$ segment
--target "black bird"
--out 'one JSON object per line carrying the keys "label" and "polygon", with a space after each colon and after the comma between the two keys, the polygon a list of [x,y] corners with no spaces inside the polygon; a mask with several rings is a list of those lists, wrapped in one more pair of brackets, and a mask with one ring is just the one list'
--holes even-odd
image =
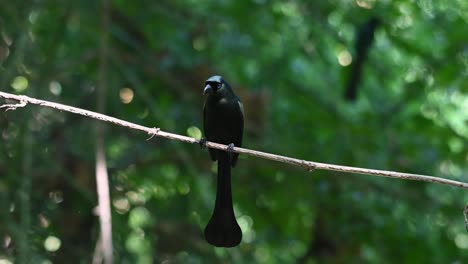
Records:
{"label": "black bird", "polygon": [[374,33],[376,29],[380,24],[380,20],[376,17],[371,17],[367,22],[360,26],[356,33],[355,42],[355,59],[351,66],[351,71],[349,77],[347,86],[345,92],[345,98],[349,101],[355,101],[357,97],[358,89],[361,79],[363,66],[371,46],[374,40]]}
{"label": "black bird", "polygon": [[233,209],[231,187],[231,168],[236,165],[238,154],[229,151],[235,146],[240,147],[242,142],[244,122],[244,113],[242,104],[229,85],[221,76],[212,76],[206,80],[203,94],[207,96],[205,100],[203,112],[204,128],[205,138],[200,142],[210,141],[222,144],[229,145],[228,150],[209,149],[209,153],[212,160],[218,162],[217,167],[217,189],[215,207],[211,218],[204,231],[205,238],[209,244],[219,247],[233,247],[238,245],[242,238],[242,232],[236,220]]}

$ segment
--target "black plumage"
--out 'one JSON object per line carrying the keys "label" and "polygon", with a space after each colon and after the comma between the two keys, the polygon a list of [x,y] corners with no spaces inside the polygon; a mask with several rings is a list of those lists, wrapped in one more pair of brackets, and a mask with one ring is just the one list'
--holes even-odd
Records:
{"label": "black plumage", "polygon": [[[207,95],[205,102],[203,111],[204,129],[206,140],[235,147],[240,147],[242,143],[244,120],[242,104],[229,85],[221,76],[211,76],[205,83],[204,95]],[[242,233],[235,217],[232,203],[231,182],[231,168],[236,165],[238,154],[222,150],[214,149],[209,149],[209,153],[212,160],[218,162],[217,179],[217,189],[215,207],[211,218],[204,232],[206,241],[217,247],[233,247],[238,245],[242,238]]]}

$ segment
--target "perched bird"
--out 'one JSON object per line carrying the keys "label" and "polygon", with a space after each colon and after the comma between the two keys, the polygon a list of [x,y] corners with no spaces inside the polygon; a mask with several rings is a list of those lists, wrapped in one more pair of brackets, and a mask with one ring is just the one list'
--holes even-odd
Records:
{"label": "perched bird", "polygon": [[242,232],[236,220],[233,209],[231,187],[231,168],[236,165],[238,154],[230,152],[234,146],[240,147],[242,142],[244,123],[244,113],[242,104],[229,85],[221,76],[212,76],[206,80],[203,94],[207,95],[205,100],[203,112],[204,130],[205,138],[201,142],[211,141],[222,144],[229,145],[226,151],[215,149],[209,149],[209,153],[212,160],[218,162],[217,167],[217,189],[215,207],[211,218],[204,231],[205,238],[209,244],[219,247],[233,247],[238,245],[242,238]]}
{"label": "perched bird", "polygon": [[358,89],[361,79],[363,66],[366,59],[368,53],[374,40],[374,33],[381,21],[376,17],[371,17],[367,22],[360,26],[356,33],[355,42],[355,59],[351,66],[351,70],[344,96],[349,101],[355,101],[357,97]]}

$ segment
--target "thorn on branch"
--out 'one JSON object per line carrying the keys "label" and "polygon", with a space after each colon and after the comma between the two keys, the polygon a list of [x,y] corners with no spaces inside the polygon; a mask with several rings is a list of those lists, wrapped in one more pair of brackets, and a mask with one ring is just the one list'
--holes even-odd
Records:
{"label": "thorn on branch", "polygon": [[25,100],[20,100],[19,103],[15,104],[5,104],[0,106],[0,108],[6,108],[5,112],[9,111],[10,110],[16,110],[17,108],[21,108],[26,106],[27,105],[27,101]]}
{"label": "thorn on branch", "polygon": [[316,168],[316,166],[314,165],[309,164],[308,167],[308,172],[313,172]]}
{"label": "thorn on branch", "polygon": [[147,133],[151,136],[147,139],[146,139],[147,141],[151,139],[156,135],[159,133],[160,129],[160,128],[153,127],[151,132],[149,132]]}
{"label": "thorn on branch", "polygon": [[302,160],[302,166],[306,168],[308,172],[313,172],[316,168],[316,166],[315,165],[308,162],[304,160]]}

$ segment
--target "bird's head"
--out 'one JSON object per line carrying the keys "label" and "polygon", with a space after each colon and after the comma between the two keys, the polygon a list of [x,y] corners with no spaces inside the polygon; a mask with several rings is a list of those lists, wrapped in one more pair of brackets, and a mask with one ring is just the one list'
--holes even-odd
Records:
{"label": "bird's head", "polygon": [[221,76],[220,76],[214,75],[216,76],[212,76],[205,81],[205,86],[203,94],[205,95],[208,94],[214,94],[221,93],[225,90],[229,89],[229,86]]}

